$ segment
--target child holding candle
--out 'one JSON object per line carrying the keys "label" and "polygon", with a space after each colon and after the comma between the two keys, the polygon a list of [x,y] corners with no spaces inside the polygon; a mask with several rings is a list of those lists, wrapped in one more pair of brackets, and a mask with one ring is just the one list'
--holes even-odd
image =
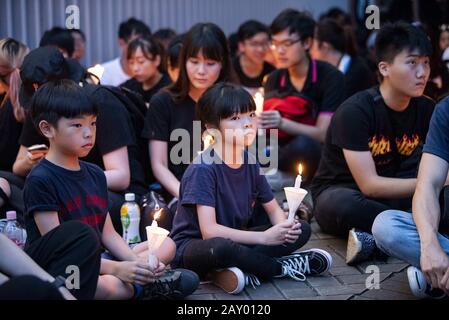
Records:
{"label": "child holding candle", "polygon": [[[175,247],[172,240],[167,239],[156,254],[160,259],[156,268],[149,268],[147,252],[138,253],[129,248],[121,236],[115,231],[107,208],[108,198],[106,176],[98,166],[79,160],[90,152],[95,143],[97,108],[90,100],[85,90],[69,79],[49,82],[41,86],[35,93],[32,101],[30,113],[34,124],[41,134],[49,140],[50,146],[47,156],[36,165],[27,178],[24,190],[24,198],[26,213],[26,224],[28,236],[27,250],[33,258],[48,254],[45,250],[45,246],[51,239],[52,231],[71,220],[78,220],[90,226],[100,240],[102,244],[118,261],[110,259],[102,259],[100,269],[93,269],[88,272],[100,273],[95,294],[96,299],[115,299],[150,298],[156,295],[170,295],[176,298],[181,298],[195,290],[198,284],[197,276],[189,271],[180,270],[171,274],[164,273],[165,264],[169,263],[173,256]],[[164,287],[162,283],[171,280],[171,284]],[[87,257],[78,257],[83,262]]]}
{"label": "child holding candle", "polygon": [[[257,129],[255,112],[256,106],[250,94],[240,87],[229,83],[219,83],[207,90],[198,102],[196,110],[204,129],[214,136],[215,143],[207,150],[197,157],[187,170],[181,182],[179,204],[171,235],[178,247],[173,264],[193,270],[203,277],[209,276],[212,281],[229,293],[237,294],[249,283],[254,286],[260,283],[258,278],[264,279],[288,276],[302,282],[308,274],[320,274],[329,270],[332,262],[331,256],[325,251],[317,249],[293,253],[307,242],[310,236],[310,226],[305,222],[296,220],[289,222],[274,198],[270,188],[254,157],[244,149],[254,141]],[[249,230],[249,224],[256,201],[262,203],[272,225]]]}

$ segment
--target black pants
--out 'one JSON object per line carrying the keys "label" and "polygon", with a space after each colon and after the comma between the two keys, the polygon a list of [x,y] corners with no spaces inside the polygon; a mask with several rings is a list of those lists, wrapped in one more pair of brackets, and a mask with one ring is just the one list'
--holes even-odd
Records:
{"label": "black pants", "polygon": [[58,289],[48,282],[40,279],[35,276],[28,275],[25,275],[12,278],[0,286],[0,300],[64,300]]}
{"label": "black pants", "polygon": [[321,145],[318,141],[306,136],[297,136],[287,143],[280,146],[279,153],[279,169],[283,171],[292,173],[296,175],[298,174],[298,164],[301,162],[305,169],[303,176],[304,183],[310,182],[316,171],[321,157]]}
{"label": "black pants", "polygon": [[393,209],[408,211],[411,209],[411,198],[403,199],[383,200],[366,198],[358,189],[347,187],[336,186],[330,187],[323,191],[315,200],[314,215],[322,230],[326,233],[344,237],[348,236],[348,231],[354,227],[370,233],[372,226],[377,215],[386,210]]}
{"label": "black pants", "polygon": [[[195,271],[200,277],[204,277],[207,273],[215,269],[231,267],[237,267],[244,271],[255,275],[263,279],[268,279],[281,274],[282,269],[281,264],[276,261],[275,257],[280,257],[291,253],[306,244],[310,237],[311,233],[310,227],[305,221],[301,221],[302,227],[302,233],[295,243],[289,243],[284,245],[272,246],[257,245],[253,246],[239,244],[229,239],[219,237],[206,240],[196,239],[190,241],[185,248],[182,257],[182,267]],[[269,226],[256,228],[260,231],[268,228]]]}
{"label": "black pants", "polygon": [[50,274],[55,277],[60,275],[65,278],[69,277],[72,273],[66,274],[67,266],[75,266],[79,268],[80,282],[80,288],[71,290],[71,293],[78,299],[93,299],[95,294],[99,275],[100,265],[100,241],[95,231],[88,225],[79,221],[71,221],[63,223],[29,245],[25,251],[34,261]]}

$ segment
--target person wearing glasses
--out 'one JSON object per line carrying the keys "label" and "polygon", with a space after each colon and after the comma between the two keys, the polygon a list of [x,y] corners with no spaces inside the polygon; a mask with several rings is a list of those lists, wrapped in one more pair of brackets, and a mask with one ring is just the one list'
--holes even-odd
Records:
{"label": "person wearing glasses", "polygon": [[240,81],[240,84],[252,94],[260,88],[263,87],[264,78],[273,71],[275,70],[275,67],[269,63],[265,61],[266,56],[269,49],[269,31],[268,27],[258,21],[253,20],[249,20],[240,25],[237,35],[238,37],[238,47],[240,55],[233,59],[233,67]]}
{"label": "person wearing glasses", "polygon": [[278,160],[280,172],[275,175],[267,177],[273,189],[285,186],[281,181],[285,181],[285,172],[297,174],[297,166],[300,161],[304,167],[303,179],[306,186],[309,183],[318,165],[321,153],[321,147],[333,113],[344,100],[344,76],[338,69],[326,62],[313,60],[309,54],[313,41],[315,22],[308,14],[291,9],[286,9],[275,18],[270,27],[271,31],[271,48],[279,69],[270,74],[264,87],[265,92],[264,111],[261,115],[259,125],[265,129],[278,129],[279,147],[279,156]]}

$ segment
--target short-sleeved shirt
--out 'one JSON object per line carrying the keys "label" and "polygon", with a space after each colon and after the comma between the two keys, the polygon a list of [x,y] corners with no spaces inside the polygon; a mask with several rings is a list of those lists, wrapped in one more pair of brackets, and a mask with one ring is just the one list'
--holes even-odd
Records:
{"label": "short-sleeved shirt", "polygon": [[428,130],[430,120],[434,107],[434,102],[429,98],[423,96],[411,99],[407,108],[401,112],[394,111],[385,104],[377,86],[354,95],[345,101],[339,108],[333,117],[327,133],[319,167],[312,183],[312,192],[315,198],[325,189],[330,186],[336,185],[357,186],[344,157],[343,149],[355,151],[370,151],[375,164],[378,176],[408,178],[416,177],[423,146]]}
{"label": "short-sleeved shirt", "polygon": [[268,75],[276,69],[275,67],[267,62],[264,62],[263,68],[261,73],[257,76],[253,78],[250,77],[245,74],[241,66],[240,61],[240,57],[237,57],[233,59],[233,66],[242,86],[249,88],[256,88],[263,87],[263,83],[264,77]]}
{"label": "short-sleeved shirt", "polygon": [[[90,152],[83,160],[95,164],[104,169],[103,156],[122,147],[128,147],[128,156],[131,178],[130,191],[138,193],[144,184],[143,180],[144,172],[139,157],[139,152],[136,141],[130,116],[127,111],[118,99],[105,88],[96,89],[93,85],[85,88],[93,102],[97,105],[98,109],[96,136],[95,144],[93,148]],[[35,144],[44,144],[49,145],[48,140],[38,132],[31,120],[29,115],[24,124],[19,141],[21,145],[28,147]]]}
{"label": "short-sleeved shirt", "polygon": [[[13,107],[9,99],[2,108],[1,106],[0,108],[0,170],[7,171],[11,172],[14,163],[20,146],[19,143],[19,139],[22,128],[22,124],[18,122],[14,116]],[[4,100],[0,97],[0,103]]]}
{"label": "short-sleeved shirt", "polygon": [[169,77],[165,74],[163,74],[160,80],[151,88],[147,90],[143,89],[142,83],[133,78],[127,81],[120,86],[122,86],[133,91],[138,93],[142,96],[145,103],[149,103],[153,95],[157,93],[161,89],[171,84],[171,81]]}
{"label": "short-sleeved shirt", "polygon": [[108,199],[106,179],[103,171],[97,166],[86,162],[80,161],[80,170],[76,171],[68,170],[53,163],[44,158],[31,171],[26,180],[24,190],[25,218],[27,234],[27,245],[32,244],[36,240],[41,237],[39,230],[34,219],[35,212],[57,212],[60,223],[75,220],[81,221],[89,225],[96,231],[99,236],[101,235],[108,211]]}
{"label": "short-sleeved shirt", "polygon": [[436,107],[431,119],[429,129],[424,147],[423,152],[429,153],[437,156],[449,163],[449,96],[439,102]]}
{"label": "short-sleeved shirt", "polygon": [[263,204],[271,201],[274,197],[265,177],[261,172],[259,166],[253,156],[245,151],[244,156],[244,163],[236,170],[223,163],[212,162],[211,159],[219,159],[212,150],[209,154],[208,148],[188,167],[181,181],[179,202],[177,212],[174,219],[171,235],[177,246],[177,251],[174,264],[179,264],[185,247],[190,240],[202,238],[201,231],[199,225],[196,205],[203,205],[215,208],[216,220],[218,224],[228,227],[241,230],[247,229],[256,201]]}
{"label": "short-sleeved shirt", "polygon": [[[190,163],[196,157],[198,150],[193,150],[193,139],[201,140],[201,132],[197,133],[198,137],[194,136],[193,128],[194,120],[196,120],[195,110],[196,102],[189,96],[183,101],[179,102],[175,102],[169,92],[163,90],[153,96],[146,115],[145,126],[142,135],[145,139],[163,141],[168,143],[168,168],[179,181]],[[189,138],[190,148],[190,153],[178,154],[184,158],[180,163],[174,163],[170,154],[172,150],[179,142],[184,141]],[[178,135],[172,142],[170,139],[171,134],[178,129],[184,130],[186,134],[186,139]]]}
{"label": "short-sleeved shirt", "polygon": [[374,75],[364,61],[358,57],[352,57],[349,63],[348,69],[344,72],[345,86],[345,99],[351,96],[354,94],[367,89],[376,84]]}
{"label": "short-sleeved shirt", "polygon": [[[344,100],[344,76],[338,69],[328,63],[322,61],[310,59],[307,77],[302,90],[300,93],[313,102],[316,109],[315,113],[317,116],[321,113],[333,113]],[[284,96],[291,92],[298,92],[291,82],[289,74],[287,69],[278,69],[269,75],[265,88],[265,98],[275,95],[280,96]],[[285,84],[281,85],[284,80]]]}
{"label": "short-sleeved shirt", "polygon": [[103,74],[100,81],[102,85],[108,85],[117,86],[126,81],[130,79],[129,75],[125,73],[120,62],[120,57],[112,60],[105,62],[101,65],[104,69]]}

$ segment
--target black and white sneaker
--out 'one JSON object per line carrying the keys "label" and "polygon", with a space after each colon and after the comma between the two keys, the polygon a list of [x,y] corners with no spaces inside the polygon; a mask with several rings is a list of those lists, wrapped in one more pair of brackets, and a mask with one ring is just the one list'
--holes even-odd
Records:
{"label": "black and white sneaker", "polygon": [[331,268],[332,264],[332,257],[327,251],[320,249],[313,248],[315,249],[306,250],[301,252],[296,252],[290,255],[281,257],[277,259],[282,265],[282,274],[276,277],[284,277],[288,276],[298,281],[306,281],[306,275],[319,275],[326,272]]}
{"label": "black and white sneaker", "polygon": [[352,265],[368,260],[373,257],[375,253],[377,248],[374,237],[370,234],[366,232],[354,228],[349,231],[349,233],[347,245],[346,262],[348,265]]}
{"label": "black and white sneaker", "polygon": [[199,284],[199,278],[197,274],[192,271],[185,269],[175,269],[171,270],[168,270],[159,278],[155,282],[148,284],[143,287],[143,291],[140,297],[143,300],[177,300],[182,299],[194,292],[197,288]]}
{"label": "black and white sneaker", "polygon": [[423,273],[417,268],[413,266],[409,266],[407,270],[407,275],[409,283],[410,289],[414,296],[424,299],[426,298],[431,299],[442,299],[446,297],[445,293],[440,289],[433,289],[430,284],[428,284]]}

